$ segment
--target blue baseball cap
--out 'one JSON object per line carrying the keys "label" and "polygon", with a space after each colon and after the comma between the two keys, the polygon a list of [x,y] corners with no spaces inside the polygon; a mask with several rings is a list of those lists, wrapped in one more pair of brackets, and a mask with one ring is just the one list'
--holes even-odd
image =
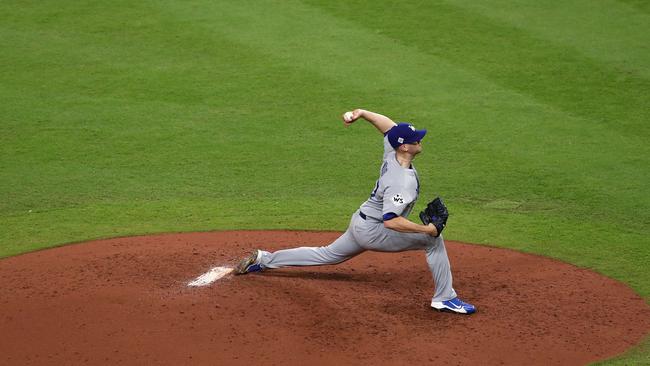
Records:
{"label": "blue baseball cap", "polygon": [[412,124],[408,123],[401,122],[395,126],[390,129],[387,133],[388,138],[389,142],[394,149],[398,148],[401,144],[408,144],[417,142],[423,139],[427,132],[427,129],[420,130],[416,130]]}

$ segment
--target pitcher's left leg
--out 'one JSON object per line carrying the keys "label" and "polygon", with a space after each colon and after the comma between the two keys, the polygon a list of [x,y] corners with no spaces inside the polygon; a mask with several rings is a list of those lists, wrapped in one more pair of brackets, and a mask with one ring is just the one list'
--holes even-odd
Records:
{"label": "pitcher's left leg", "polygon": [[435,293],[431,301],[440,302],[456,298],[458,296],[452,286],[453,280],[450,265],[443,238],[440,236],[436,238],[431,237],[430,244],[425,247],[426,257],[429,268],[432,273],[435,284]]}
{"label": "pitcher's left leg", "polygon": [[449,261],[442,236],[435,238],[429,235],[421,233],[402,233],[383,227],[383,225],[377,225],[372,232],[373,234],[367,243],[361,243],[362,246],[368,250],[385,252],[397,252],[413,250],[424,250],[426,255],[426,259],[434,280],[435,286],[435,292],[433,300],[438,301],[450,300],[456,297],[456,293],[452,286],[453,280]]}
{"label": "pitcher's left leg", "polygon": [[443,238],[441,234],[438,238],[433,238],[433,244],[426,247],[427,257],[427,261],[434,277],[435,285],[435,292],[431,303],[431,307],[439,311],[447,311],[462,314],[471,314],[476,312],[476,308],[471,304],[465,302],[458,298],[456,293],[452,286],[452,275],[450,270],[450,266]]}

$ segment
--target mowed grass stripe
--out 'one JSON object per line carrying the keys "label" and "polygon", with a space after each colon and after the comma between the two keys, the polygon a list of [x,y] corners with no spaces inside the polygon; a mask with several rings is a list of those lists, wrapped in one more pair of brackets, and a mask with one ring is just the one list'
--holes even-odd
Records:
{"label": "mowed grass stripe", "polygon": [[[506,145],[527,149],[518,153],[535,155],[540,169],[532,169],[538,173],[546,171],[550,176],[538,181],[546,187],[554,180],[557,184],[548,193],[560,195],[566,201],[587,201],[589,209],[597,213],[605,200],[625,200],[616,210],[619,217],[631,214],[639,229],[648,222],[649,192],[644,182],[648,179],[648,145],[644,142],[647,138],[646,80],[624,76],[619,82],[620,73],[561,46],[536,39],[524,31],[496,23],[454,7],[417,5],[399,7],[399,12],[392,14],[390,6],[364,7],[358,3],[346,2],[346,4],[329,4],[322,7],[340,18],[374,19],[372,22],[358,22],[374,32],[391,38],[476,73],[505,88],[515,95],[522,94],[541,104],[534,114],[541,112],[543,116],[533,116],[504,109],[504,102],[509,97],[502,98],[493,106],[489,102],[478,104],[479,108],[463,107],[471,109],[473,119],[486,130],[505,128]],[[515,118],[520,124],[493,125],[509,118]],[[499,116],[485,115],[492,107],[503,113]],[[519,98],[513,101],[519,105],[524,105]],[[614,94],[603,93],[601,86]],[[487,138],[491,144],[499,139]],[[460,89],[463,84],[456,78]],[[456,31],[445,32],[445,28]],[[511,161],[511,156],[503,160]]]}
{"label": "mowed grass stripe", "polygon": [[[254,118],[266,118],[269,114],[267,104],[276,102],[278,109],[283,106],[296,111],[298,93],[305,92],[303,88],[290,88],[300,81],[292,77],[296,74],[285,68],[259,63],[261,56],[240,46],[217,39],[207,39],[201,42],[210,45],[207,54],[203,53],[204,58],[196,61],[178,56],[192,51],[193,43],[177,48],[176,60],[166,57],[160,61],[158,49],[169,49],[165,41],[143,38],[142,43],[151,53],[128,59],[133,48],[95,40],[91,38],[62,47],[71,51],[64,56],[70,60],[70,69],[53,68],[39,71],[38,77],[32,78],[32,70],[26,72],[17,84],[41,77],[48,80],[54,79],[56,86],[49,85],[42,88],[49,101],[54,98],[53,105],[36,104],[34,113],[24,122],[16,119],[15,125],[25,126],[25,122],[34,129],[22,132],[25,139],[42,129],[36,119],[38,115],[46,118],[61,117],[56,121],[67,125],[44,128],[62,132],[80,127],[97,131],[110,130],[110,139],[118,139],[146,129],[148,133],[159,130],[164,131],[170,122],[187,124],[177,128],[198,127],[204,130],[220,128],[233,128],[238,132],[245,132],[250,125],[256,127],[246,139],[262,139],[277,126],[262,123]],[[93,72],[104,78],[111,78],[115,85],[108,87],[90,77],[80,77],[78,85],[69,85],[78,76],[71,76],[70,72],[80,60],[104,47],[113,51],[107,62],[94,65]],[[188,114],[183,108],[189,107],[208,111],[223,112],[224,116],[217,116],[213,124],[205,123],[197,127],[182,119]],[[132,108],[126,115],[122,112],[108,120],[101,116],[94,120],[95,112],[104,107],[111,113],[118,110],[119,103],[125,103],[125,108]],[[162,113],[155,114],[165,116],[161,126],[156,125],[155,118],[147,114],[161,108],[168,108]],[[111,66],[114,59],[124,59],[124,70],[118,74]],[[177,68],[178,64],[199,64],[205,59],[206,69],[188,67],[185,71]],[[86,94],[83,87],[105,87],[97,92],[97,96]],[[169,91],[180,94],[188,99],[171,97],[167,100],[159,100]],[[226,132],[214,136],[220,143],[231,140]],[[62,107],[64,115],[51,116],[52,107]],[[160,64],[169,64],[173,70],[160,72]],[[16,109],[23,113],[29,103],[25,102]],[[234,118],[231,124],[225,117]],[[36,97],[37,91],[32,91],[32,97]],[[70,38],[81,37],[74,33]],[[216,50],[224,50],[220,56]],[[300,118],[299,114],[293,114],[294,118]],[[173,88],[160,89],[166,85]],[[62,98],[57,93],[66,93]],[[98,108],[90,111],[84,108]],[[176,114],[168,116],[175,109]],[[243,126],[233,127],[244,122]],[[174,77],[179,80],[169,80]]]}
{"label": "mowed grass stripe", "polygon": [[[365,6],[360,2],[329,2],[325,5],[315,0],[312,3],[340,18],[349,19],[373,19],[373,22],[358,22],[370,31],[381,34],[407,46],[447,61],[451,64],[474,72],[504,87],[527,95],[546,104],[557,106],[568,114],[587,118],[593,123],[606,125],[614,134],[637,136],[641,133],[648,136],[650,128],[646,122],[650,114],[647,108],[647,94],[640,93],[649,89],[650,81],[627,74],[604,63],[585,57],[574,49],[562,46],[560,42],[542,39],[522,28],[517,28],[500,21],[494,21],[480,13],[451,5],[441,4],[406,4],[399,6],[399,13],[392,13],[390,5]],[[641,31],[645,28],[638,28],[628,32]]]}
{"label": "mowed grass stripe", "polygon": [[[16,52],[16,71],[7,77],[7,95],[22,87],[22,94],[8,112],[14,135],[3,148],[3,214],[13,216],[3,222],[2,241],[11,247],[8,254],[70,240],[153,231],[204,229],[244,227],[322,228],[345,224],[347,215],[322,217],[314,206],[328,199],[333,211],[348,212],[368,194],[362,185],[354,184],[360,195],[352,201],[344,198],[352,189],[331,183],[335,179],[343,181],[334,167],[350,160],[338,153],[338,160],[316,155],[324,164],[296,158],[296,150],[315,149],[324,153],[340,151],[326,138],[333,128],[340,132],[337,107],[327,111],[322,124],[296,130],[295,126],[311,113],[323,110],[321,103],[305,103],[316,90],[312,85],[325,85],[317,77],[260,61],[264,57],[252,49],[217,38],[204,38],[192,28],[165,18],[130,38],[114,41],[105,19],[91,20],[110,10],[101,8],[82,15],[82,30],[76,28],[74,19],[61,19],[21,38],[7,38],[21,42],[31,36],[33,44],[50,44],[50,48]],[[20,61],[51,60],[37,68],[20,69]],[[252,207],[265,212],[264,222],[249,222]],[[118,34],[127,33],[131,23],[126,15],[121,21]],[[93,59],[91,69],[78,73],[78,65]],[[337,100],[335,85],[331,95],[321,98],[331,102]],[[168,32],[159,37],[156,29],[164,24]],[[299,83],[312,76],[314,81],[301,88]],[[137,23],[140,12],[135,9],[131,21]],[[183,95],[179,98],[167,95],[169,91]],[[197,205],[197,198],[208,204]],[[329,170],[325,177],[319,172]],[[294,216],[312,214],[307,218]]]}
{"label": "mowed grass stripe", "polygon": [[[587,0],[576,0],[550,3],[523,1],[492,0],[488,1],[446,0],[449,4],[488,18],[494,21],[512,26],[552,43],[560,44],[605,65],[618,73],[624,74],[629,73],[637,77],[650,78],[650,68],[648,64],[650,57],[650,49],[647,45],[650,33],[650,15],[637,7],[620,1],[607,0],[595,2]],[[646,7],[650,4],[644,0]]]}
{"label": "mowed grass stripe", "polygon": [[617,2],[623,4],[627,5],[636,10],[642,13],[649,14],[650,14],[650,2],[649,2],[645,0],[617,0]]}
{"label": "mowed grass stripe", "polygon": [[[610,129],[600,124],[592,125],[584,117],[574,117],[562,110],[495,85],[476,76],[457,69],[434,56],[425,54],[412,47],[405,47],[375,32],[359,31],[354,23],[320,17],[317,11],[293,2],[274,15],[254,6],[230,4],[227,10],[219,4],[219,11],[236,15],[225,17],[236,21],[222,23],[207,21],[216,9],[205,9],[200,15],[177,9],[195,23],[248,45],[253,45],[268,52],[267,58],[301,69],[314,70],[355,90],[356,100],[363,96],[382,95],[391,109],[403,109],[393,114],[400,116],[415,110],[421,116],[413,115],[414,120],[425,121],[451,141],[451,146],[444,141],[437,141],[446,152],[465,152],[464,144],[472,144],[469,154],[481,155],[479,163],[502,161],[503,165],[494,167],[496,174],[473,178],[484,179],[502,180],[513,175],[515,180],[521,180],[532,173],[537,179],[530,179],[529,191],[522,191],[520,186],[513,190],[528,195],[531,190],[547,199],[551,198],[566,201],[585,199],[591,200],[589,211],[598,210],[601,199],[610,198],[612,186],[620,186],[620,179],[634,178],[635,169],[621,169],[621,160],[611,158],[620,152],[611,150],[613,140],[617,149],[639,151],[639,136],[617,136],[608,140],[608,146],[601,143]],[[347,44],[363,46],[373,51],[347,58]],[[615,169],[621,174],[616,177],[594,176],[604,165],[607,170]],[[557,184],[557,175],[568,168],[575,171]],[[592,182],[599,179],[611,179],[611,185],[602,188]],[[626,181],[634,188],[642,188],[642,180]],[[626,197],[632,205],[646,197]],[[646,161],[633,158],[627,164],[641,165]],[[629,212],[619,208],[616,213],[619,217]],[[361,88],[353,86],[356,80],[361,80]],[[346,43],[336,42],[347,34]],[[557,188],[549,193],[548,186],[554,184]],[[417,99],[417,105],[409,105],[410,99]],[[472,176],[471,171],[463,171],[462,176]],[[460,169],[467,159],[453,167]],[[501,140],[498,147],[493,144],[495,140]],[[599,159],[596,167],[593,160],[595,156]],[[438,114],[438,105],[445,111]],[[369,65],[361,70],[359,64]]]}

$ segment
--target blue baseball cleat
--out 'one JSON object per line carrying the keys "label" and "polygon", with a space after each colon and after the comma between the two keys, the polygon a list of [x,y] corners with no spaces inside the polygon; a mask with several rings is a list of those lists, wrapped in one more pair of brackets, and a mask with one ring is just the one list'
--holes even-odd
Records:
{"label": "blue baseball cleat", "polygon": [[434,302],[433,300],[430,306],[438,311],[444,311],[457,313],[462,314],[471,314],[476,312],[476,308],[472,305],[464,302],[457,297],[450,300],[439,302]]}
{"label": "blue baseball cleat", "polygon": [[241,260],[237,266],[236,266],[233,274],[240,275],[252,272],[258,272],[263,270],[262,265],[261,267],[260,260],[263,253],[259,250],[255,250],[252,254],[245,258]]}

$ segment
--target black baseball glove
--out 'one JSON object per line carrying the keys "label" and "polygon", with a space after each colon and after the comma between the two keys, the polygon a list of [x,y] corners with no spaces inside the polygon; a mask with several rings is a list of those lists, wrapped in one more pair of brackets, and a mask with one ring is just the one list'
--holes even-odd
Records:
{"label": "black baseball glove", "polygon": [[449,214],[447,209],[442,200],[437,196],[433,201],[429,202],[427,206],[424,211],[420,212],[419,216],[424,225],[433,224],[436,228],[439,236],[442,231],[445,227]]}

